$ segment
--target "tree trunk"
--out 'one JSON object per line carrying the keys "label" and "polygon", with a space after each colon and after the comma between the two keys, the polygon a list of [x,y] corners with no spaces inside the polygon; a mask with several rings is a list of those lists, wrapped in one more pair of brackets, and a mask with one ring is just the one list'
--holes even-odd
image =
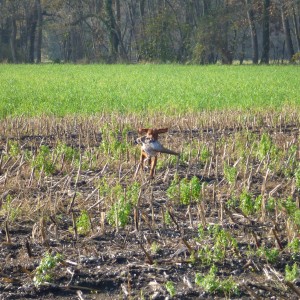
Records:
{"label": "tree trunk", "polygon": [[295,8],[293,5],[293,22],[295,33],[296,38],[297,46],[298,51],[300,51],[300,37],[298,24],[297,19]]}
{"label": "tree trunk", "polygon": [[116,20],[115,29],[117,36],[119,48],[119,53],[122,59],[127,60],[127,53],[125,48],[123,42],[121,34],[121,9],[120,0],[115,0],[116,12]]}
{"label": "tree trunk", "polygon": [[145,0],[140,0],[140,14],[143,19],[145,12]]}
{"label": "tree trunk", "polygon": [[28,55],[28,62],[30,63],[34,63],[35,38],[37,25],[37,10],[35,4],[33,7],[32,13],[31,13],[28,21],[29,29],[29,34],[28,38],[29,42]]}
{"label": "tree trunk", "polygon": [[288,59],[290,62],[292,58],[294,54],[294,52],[293,45],[291,35],[289,22],[288,18],[285,13],[283,5],[281,7],[281,14],[283,27],[285,39],[286,48],[287,50]]}
{"label": "tree trunk", "polygon": [[262,54],[260,63],[263,64],[269,64],[269,60],[270,42],[270,30],[269,26],[270,20],[270,8],[271,0],[264,0],[263,9],[263,30],[262,34],[263,34],[262,40],[263,38],[262,45],[263,49],[262,50]]}
{"label": "tree trunk", "polygon": [[208,15],[211,5],[210,1],[212,0],[203,0],[203,15],[206,16]]}
{"label": "tree trunk", "polygon": [[258,64],[258,41],[257,34],[254,17],[254,12],[251,8],[250,6],[251,4],[251,0],[245,0],[247,7],[247,15],[251,33],[252,50],[253,52],[252,56],[252,60],[253,64]]}
{"label": "tree trunk", "polygon": [[36,3],[35,3],[37,11],[37,31],[36,50],[36,63],[41,63],[41,57],[42,39],[42,29],[43,23],[42,10],[40,0],[36,0]]}
{"label": "tree trunk", "polygon": [[111,62],[115,62],[117,60],[119,44],[119,39],[116,26],[116,21],[114,16],[112,4],[112,0],[105,0],[106,23],[107,28],[109,32],[110,48],[110,52]]}
{"label": "tree trunk", "polygon": [[12,60],[13,63],[17,63],[17,57],[16,40],[17,28],[16,21],[14,16],[12,16],[11,19],[11,30],[10,41],[10,45]]}

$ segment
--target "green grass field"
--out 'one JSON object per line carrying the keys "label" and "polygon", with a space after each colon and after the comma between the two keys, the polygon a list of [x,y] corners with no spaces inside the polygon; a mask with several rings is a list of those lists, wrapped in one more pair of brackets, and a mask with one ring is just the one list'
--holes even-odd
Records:
{"label": "green grass field", "polygon": [[205,110],[244,109],[262,109],[267,107],[278,108],[288,105],[300,105],[299,66],[191,66],[169,65],[1,65],[0,72],[0,118],[8,116],[24,115],[34,116],[44,114],[53,114],[59,116],[74,114],[91,114],[101,112],[139,113],[159,112],[171,114],[194,112]]}

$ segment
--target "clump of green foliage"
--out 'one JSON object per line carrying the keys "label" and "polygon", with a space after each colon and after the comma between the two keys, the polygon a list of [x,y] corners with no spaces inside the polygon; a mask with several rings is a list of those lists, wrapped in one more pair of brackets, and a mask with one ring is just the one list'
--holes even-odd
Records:
{"label": "clump of green foliage", "polygon": [[196,273],[195,279],[195,283],[199,286],[205,291],[209,293],[214,294],[218,293],[223,294],[227,297],[230,297],[230,295],[237,295],[239,292],[238,285],[234,281],[232,277],[223,280],[221,279],[216,275],[218,270],[216,266],[214,264],[210,269],[208,274],[207,275],[203,275],[199,273]]}
{"label": "clump of green foliage", "polygon": [[257,250],[257,254],[262,257],[264,257],[267,261],[268,262],[272,264],[276,263],[278,261],[280,253],[279,249],[275,248],[270,248],[262,247]]}
{"label": "clump of green foliage", "polygon": [[55,169],[55,166],[52,161],[50,149],[49,147],[45,145],[41,145],[38,153],[34,160],[32,162],[32,166],[36,168],[39,171],[43,171],[46,175],[50,175],[54,173]]}
{"label": "clump of green foliage", "polygon": [[139,194],[140,186],[139,182],[134,182],[133,184],[126,187],[124,190],[120,184],[118,184],[111,189],[111,196],[113,199],[113,203],[107,214],[107,219],[110,225],[117,227],[124,227],[129,221],[130,216],[132,212],[132,208],[137,204]]}
{"label": "clump of green foliage", "polygon": [[[240,197],[231,197],[226,203],[227,207],[232,207],[239,208],[246,216],[253,215],[253,214],[258,212],[261,210],[262,196],[260,195],[255,198],[251,193],[244,189],[239,196]],[[267,209],[270,210],[274,209],[274,203],[273,199],[269,199],[271,200],[267,202]]]}
{"label": "clump of green foliage", "polygon": [[176,290],[173,282],[171,281],[167,281],[165,285],[166,290],[167,290],[170,295],[171,299],[172,298],[176,295]]}
{"label": "clump of green foliage", "polygon": [[85,235],[89,233],[91,229],[91,225],[89,216],[87,211],[86,210],[82,210],[78,218],[76,220],[76,225],[77,231],[80,235],[81,234]]}
{"label": "clump of green foliage", "polygon": [[2,205],[0,211],[0,215],[4,215],[5,216],[7,221],[14,222],[18,217],[21,213],[21,208],[19,207],[15,207],[12,205],[13,199],[11,195],[9,194],[8,194],[5,199],[6,200],[2,202]]}
{"label": "clump of green foliage", "polygon": [[19,143],[17,141],[9,140],[8,143],[8,155],[15,158],[21,153],[21,151]]}
{"label": "clump of green foliage", "polygon": [[178,176],[175,176],[168,189],[167,190],[167,196],[172,200],[179,200],[181,204],[188,205],[194,202],[197,202],[201,200],[200,198],[201,194],[201,187],[200,180],[195,176],[193,176],[190,181],[186,178],[179,180]]}
{"label": "clump of green foliage", "polygon": [[300,270],[297,264],[298,263],[294,263],[292,267],[291,267],[288,265],[286,265],[285,270],[285,280],[291,282],[292,282],[298,278],[299,278],[300,274]]}
{"label": "clump of green foliage", "polygon": [[41,260],[39,265],[35,270],[35,275],[33,279],[35,286],[39,287],[40,286],[53,281],[55,277],[55,270],[58,266],[63,260],[63,256],[62,255],[58,253],[54,254],[54,255],[48,252],[46,252]]}
{"label": "clump of green foliage", "polygon": [[236,252],[237,248],[237,242],[234,237],[231,236],[230,233],[223,229],[218,225],[210,225],[205,228],[203,225],[199,224],[198,229],[198,238],[200,242],[205,240],[206,241],[210,241],[210,243],[201,243],[201,246],[197,252],[196,256],[201,262],[203,264],[209,265],[215,262],[220,262],[224,261],[225,257],[231,252]]}
{"label": "clump of green foliage", "polygon": [[235,184],[237,175],[237,171],[236,167],[232,167],[225,163],[224,166],[224,176],[228,183],[233,186]]}

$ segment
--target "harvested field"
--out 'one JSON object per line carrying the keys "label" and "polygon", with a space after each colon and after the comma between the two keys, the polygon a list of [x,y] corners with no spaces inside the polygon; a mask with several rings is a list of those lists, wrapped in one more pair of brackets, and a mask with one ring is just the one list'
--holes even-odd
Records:
{"label": "harvested field", "polygon": [[[299,115],[296,111],[285,109],[280,112],[242,113],[235,111],[205,113],[174,117],[159,116],[141,120],[138,116],[101,115],[90,117],[64,117],[8,118],[0,121],[0,220],[1,224],[0,273],[0,299],[145,299],[266,299],[299,299],[300,295],[300,212],[299,208],[300,168]],[[179,160],[173,156],[159,155],[155,179],[149,180],[147,171],[141,172],[134,178],[139,158],[139,148],[135,143],[138,127],[147,126],[169,127],[169,132],[161,136],[161,143],[171,149],[182,152]]]}

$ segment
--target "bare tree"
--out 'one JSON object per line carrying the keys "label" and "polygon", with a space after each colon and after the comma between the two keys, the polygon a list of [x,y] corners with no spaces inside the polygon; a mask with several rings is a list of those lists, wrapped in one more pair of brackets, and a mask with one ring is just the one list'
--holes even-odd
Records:
{"label": "bare tree", "polygon": [[247,15],[250,29],[251,33],[252,52],[252,60],[253,64],[257,64],[258,62],[258,43],[257,32],[256,28],[255,21],[254,11],[252,7],[252,1],[250,0],[245,0],[245,2],[247,6]]}
{"label": "bare tree", "polygon": [[281,4],[280,10],[281,8],[281,14],[283,27],[285,39],[285,43],[287,51],[288,57],[288,59],[290,62],[294,54],[294,50],[292,41],[290,28],[289,21],[287,13],[287,9],[284,4]]}
{"label": "bare tree", "polygon": [[270,12],[271,0],[264,0],[263,3],[263,20],[262,39],[262,54],[260,63],[265,64],[269,64],[269,60],[270,42]]}

